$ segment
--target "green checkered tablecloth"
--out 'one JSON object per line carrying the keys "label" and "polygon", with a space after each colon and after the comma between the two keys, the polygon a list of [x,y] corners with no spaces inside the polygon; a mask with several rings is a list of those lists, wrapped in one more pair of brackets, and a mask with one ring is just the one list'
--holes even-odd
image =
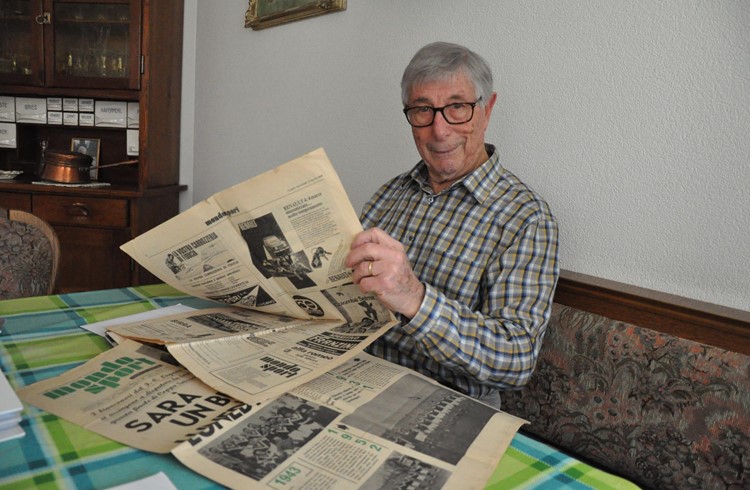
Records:
{"label": "green checkered tablecloth", "polygon": [[[214,304],[184,294],[166,285],[148,286],[0,301],[0,316],[4,321],[0,335],[0,367],[12,386],[18,388],[59,374],[81,364],[110,347],[102,338],[82,329],[81,325],[142,312],[179,303],[202,309]],[[201,489],[224,488],[186,468],[170,455],[159,455],[133,449],[105,438],[34,407],[26,404],[21,425],[27,434],[22,438],[0,443],[0,489],[104,489],[162,472],[180,489]],[[635,489],[635,485],[587,465],[548,446],[518,433],[487,484],[487,489],[504,490],[513,488],[586,489]]]}

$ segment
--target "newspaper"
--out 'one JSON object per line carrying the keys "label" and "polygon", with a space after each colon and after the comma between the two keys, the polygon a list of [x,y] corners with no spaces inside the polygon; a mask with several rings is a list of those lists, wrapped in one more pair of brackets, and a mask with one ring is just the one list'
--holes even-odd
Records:
{"label": "newspaper", "polygon": [[122,344],[101,354],[84,364],[55,377],[26,386],[16,391],[21,400],[111,439],[135,448],[158,453],[168,453],[181,442],[217,420],[235,417],[249,410],[249,406],[220,393],[201,382],[187,370],[177,364],[163,350],[126,339]]}
{"label": "newspaper", "polygon": [[[394,325],[387,311],[379,302],[369,302],[367,308],[361,308],[357,316],[351,311],[351,323],[335,320],[309,320],[271,314],[240,308],[226,307],[194,311],[110,328],[108,334],[156,344],[165,344],[169,352],[183,366],[211,387],[243,402],[254,404],[276,397],[305,382],[311,380],[350,359]],[[341,286],[346,289],[352,286]]]}
{"label": "newspaper", "polygon": [[61,375],[18,389],[20,399],[111,439],[150,452],[174,454],[186,467],[230,488],[365,488],[482,489],[523,421],[443,386],[411,370],[361,352],[338,367],[272,400],[251,406],[209,388],[158,348],[126,339],[122,344]]}
{"label": "newspaper", "polygon": [[362,230],[362,226],[334,169],[323,150],[319,149],[220,192],[123,245],[121,249],[161,280],[190,295],[279,315],[306,318],[350,320],[349,313],[362,300],[357,288],[341,288],[351,281],[351,270],[344,267],[344,262],[355,234]]}
{"label": "newspaper", "polygon": [[188,370],[212,387],[249,404],[270,399],[343,363],[397,323],[394,316],[372,294],[363,294],[357,285],[351,283],[351,270],[343,266],[353,238],[363,228],[331,163],[321,148],[216,194],[120,247],[156,276],[185,293],[234,306],[109,329],[112,334],[141,341],[167,344],[170,353]]}
{"label": "newspaper", "polygon": [[383,489],[465,489],[483,488],[518,429],[524,421],[443,386],[406,368],[363,353],[336,369],[232,420],[223,420],[209,426],[177,447],[173,453],[181,462],[195,471],[226,486],[237,489],[270,488]]}

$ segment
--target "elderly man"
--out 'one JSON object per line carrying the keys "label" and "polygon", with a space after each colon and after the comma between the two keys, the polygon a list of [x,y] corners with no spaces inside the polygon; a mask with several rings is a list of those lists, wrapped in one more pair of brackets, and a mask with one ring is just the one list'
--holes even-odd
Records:
{"label": "elderly man", "polygon": [[495,147],[483,141],[497,96],[493,91],[491,71],[485,60],[465,47],[447,43],[433,43],[419,49],[405,70],[401,83],[403,107],[421,160],[415,167],[384,184],[365,206],[361,217],[365,230],[355,237],[345,265],[354,269],[353,279],[364,292],[373,292],[383,304],[399,316],[401,322],[370,347],[370,353],[416,370],[446,385],[500,408],[500,391],[520,388],[526,383],[535,366],[550,313],[552,298],[559,272],[557,260],[558,229],[546,202],[501,165]]}

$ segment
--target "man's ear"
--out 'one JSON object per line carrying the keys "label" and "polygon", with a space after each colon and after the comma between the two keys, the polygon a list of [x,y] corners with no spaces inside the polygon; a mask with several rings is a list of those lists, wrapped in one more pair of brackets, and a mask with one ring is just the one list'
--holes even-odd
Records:
{"label": "man's ear", "polygon": [[493,92],[484,106],[485,114],[486,118],[489,119],[489,115],[490,116],[495,103],[497,100],[497,92]]}

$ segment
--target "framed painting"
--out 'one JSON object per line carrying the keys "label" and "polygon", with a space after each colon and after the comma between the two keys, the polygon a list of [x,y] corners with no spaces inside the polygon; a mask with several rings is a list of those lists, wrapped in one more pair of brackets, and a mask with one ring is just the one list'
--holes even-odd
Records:
{"label": "framed painting", "polygon": [[294,21],[337,11],[345,10],[347,0],[250,0],[248,9],[245,16],[245,26],[258,30]]}

